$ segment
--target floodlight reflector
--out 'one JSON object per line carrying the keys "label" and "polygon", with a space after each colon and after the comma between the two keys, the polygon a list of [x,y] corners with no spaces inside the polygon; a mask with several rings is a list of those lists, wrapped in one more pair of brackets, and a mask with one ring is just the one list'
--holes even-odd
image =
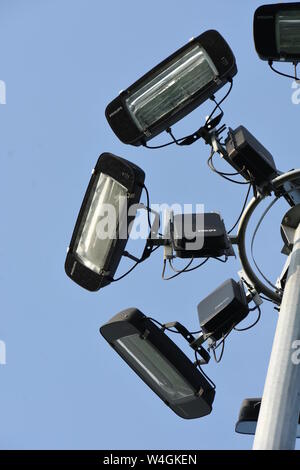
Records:
{"label": "floodlight reflector", "polygon": [[97,273],[104,269],[106,259],[113,243],[114,239],[108,237],[104,238],[100,238],[97,228],[97,225],[104,215],[103,210],[104,204],[115,206],[116,219],[112,220],[112,232],[117,232],[117,222],[124,209],[126,210],[127,194],[127,188],[109,176],[100,172],[95,182],[95,187],[90,206],[87,211],[86,217],[82,221],[76,241],[74,246],[74,250],[79,259],[90,269]]}
{"label": "floodlight reflector", "polygon": [[88,290],[95,291],[109,284],[111,281],[120,261],[128,239],[128,230],[134,216],[128,216],[128,212],[131,206],[139,202],[145,178],[145,174],[140,168],[128,161],[109,153],[104,153],[99,158],[93,173],[84,198],[73,233],[65,264],[65,269],[68,276],[77,283]]}
{"label": "floodlight reflector", "polygon": [[294,2],[292,3],[283,3],[264,5],[257,9],[254,16],[254,38],[256,50],[259,56],[262,60],[273,61],[300,62],[300,2]]}
{"label": "floodlight reflector", "polygon": [[197,368],[170,338],[148,318],[137,309],[131,308],[121,312],[100,328],[100,333],[122,358],[151,389],[179,416],[186,419],[198,418],[210,414],[215,394],[215,390]]}
{"label": "floodlight reflector", "polygon": [[218,32],[210,30],[194,39],[151,70],[122,93],[106,107],[106,117],[112,129],[121,141],[127,144],[141,145],[160,133],[192,111],[198,106],[209,98],[233,77],[237,72],[236,62],[233,54],[227,43]]}
{"label": "floodlight reflector", "polygon": [[192,98],[198,90],[204,87],[218,76],[218,71],[204,49],[196,44],[192,49],[188,50],[176,58],[168,67],[146,83],[138,90],[125,100],[130,114],[140,131],[148,128],[188,100]]}
{"label": "floodlight reflector", "polygon": [[276,41],[277,49],[278,53],[286,55],[290,55],[299,54],[300,50],[300,4],[299,6],[299,10],[293,10],[289,11],[284,10],[279,12],[276,17]]}
{"label": "floodlight reflector", "polygon": [[114,344],[116,351],[125,359],[127,363],[134,362],[139,375],[148,376],[152,379],[153,386],[156,390],[156,393],[162,390],[164,396],[168,402],[177,403],[186,398],[193,397],[195,392],[183,378],[149,341],[141,341],[140,334],[133,334],[117,340]]}

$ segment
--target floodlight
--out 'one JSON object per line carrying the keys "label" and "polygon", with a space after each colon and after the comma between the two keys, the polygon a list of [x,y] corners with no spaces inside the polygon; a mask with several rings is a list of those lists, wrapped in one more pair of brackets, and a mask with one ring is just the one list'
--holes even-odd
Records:
{"label": "floodlight", "polygon": [[226,231],[223,221],[219,213],[211,213],[197,214],[178,214],[174,215],[172,236],[173,248],[178,258],[186,258],[217,257],[225,255],[227,256],[234,255],[229,238]]}
{"label": "floodlight", "polygon": [[197,305],[200,325],[205,338],[209,337],[216,341],[223,337],[232,330],[232,328],[244,319],[249,314],[249,308],[242,282],[237,282],[230,278]]}
{"label": "floodlight", "polygon": [[106,117],[113,131],[123,143],[139,146],[143,144],[162,132],[189,113],[209,98],[235,76],[237,71],[235,58],[230,48],[224,39],[217,31],[209,30],[192,40],[150,71],[123,92],[106,107]]}
{"label": "floodlight", "polygon": [[[235,431],[240,434],[255,435],[258,420],[262,398],[249,398],[244,400],[243,400],[240,411],[237,423],[236,424]],[[299,418],[297,432],[297,438],[300,438],[300,415]]]}
{"label": "floodlight", "polygon": [[277,176],[278,172],[273,158],[269,151],[243,126],[240,126],[234,130],[230,129],[225,142],[227,154],[223,156],[246,180],[254,183],[258,186],[263,186]]}
{"label": "floodlight", "polygon": [[65,264],[65,269],[68,276],[81,286],[91,291],[96,291],[110,283],[122,257],[128,238],[128,228],[135,216],[128,216],[128,212],[131,206],[139,202],[145,177],[144,171],[132,163],[109,153],[104,153],[99,158],[91,178],[79,213],[70,244]]}
{"label": "floodlight", "polygon": [[293,3],[281,3],[261,6],[256,11],[254,17],[254,37],[256,50],[259,56],[262,60],[271,61],[300,62],[300,2]]}
{"label": "floodlight", "polygon": [[209,414],[212,410],[212,405],[216,391],[197,368],[170,338],[155,323],[136,308],[132,308],[122,311],[114,317],[99,330],[102,335],[122,358],[151,389],[179,416],[186,419],[198,418]]}

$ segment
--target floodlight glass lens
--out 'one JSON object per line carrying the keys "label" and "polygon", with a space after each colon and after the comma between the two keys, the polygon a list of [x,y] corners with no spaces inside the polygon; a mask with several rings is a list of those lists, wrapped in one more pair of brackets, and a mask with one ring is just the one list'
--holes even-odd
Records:
{"label": "floodlight glass lens", "polygon": [[145,380],[148,384],[152,386],[154,390],[161,394],[171,404],[183,402],[189,397],[193,397],[195,392],[182,376],[178,373],[167,359],[148,341],[144,339],[138,334],[134,334],[114,341],[114,345],[116,349],[127,362],[132,365]]}
{"label": "floodlight glass lens", "polygon": [[300,11],[293,10],[295,11],[282,11],[277,14],[276,23],[276,41],[277,49],[278,53],[283,53],[292,55],[295,54],[300,54]]}
{"label": "floodlight glass lens", "polygon": [[188,101],[192,100],[195,94],[218,76],[218,72],[214,64],[205,50],[198,45],[196,45],[175,58],[163,70],[158,72],[155,76],[147,80],[139,89],[126,99],[126,104],[134,122],[141,131],[145,131],[152,125],[169,113],[186,105]]}
{"label": "floodlight glass lens", "polygon": [[257,425],[257,421],[239,421],[236,425],[235,431],[240,434],[253,435],[255,434]]}
{"label": "floodlight glass lens", "polygon": [[87,205],[86,213],[82,220],[75,245],[75,253],[81,260],[85,266],[97,273],[103,269],[111,248],[118,237],[118,228],[126,212],[127,188],[123,186],[111,177],[104,174],[100,173],[91,192],[90,200]]}
{"label": "floodlight glass lens", "polygon": [[[236,425],[235,431],[240,434],[251,435],[255,435],[257,425],[257,421],[239,421]],[[300,424],[298,424],[297,429],[297,433],[296,437],[299,438],[300,438]]]}

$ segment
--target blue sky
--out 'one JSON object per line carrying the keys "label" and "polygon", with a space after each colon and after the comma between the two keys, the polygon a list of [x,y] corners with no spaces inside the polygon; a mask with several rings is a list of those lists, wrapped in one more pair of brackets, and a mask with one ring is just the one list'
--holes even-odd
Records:
{"label": "blue sky", "polygon": [[[217,0],[210,2],[195,0],[184,2],[170,0],[146,2],[136,1],[56,0],[41,2],[37,0],[2,0],[0,8],[1,79],[6,83],[6,105],[0,105],[0,154],[1,162],[0,187],[2,220],[0,254],[1,263],[0,278],[1,291],[0,340],[6,342],[8,364],[0,366],[0,449],[250,449],[252,438],[235,435],[234,427],[241,402],[246,397],[261,396],[278,313],[269,305],[264,304],[262,319],[256,328],[244,333],[233,333],[227,341],[224,358],[221,364],[210,363],[206,370],[218,386],[212,414],[200,420],[184,421],[171,412],[130,370],[99,335],[99,327],[122,309],[133,306],[163,322],[177,320],[194,330],[198,328],[196,304],[227,278],[236,278],[240,266],[238,260],[230,259],[226,265],[211,261],[203,269],[166,283],[161,280],[162,258],[161,250],[124,280],[95,293],[87,292],[72,282],[64,273],[64,260],[78,211],[94,164],[102,152],[109,151],[132,161],[144,169],[152,203],[204,203],[207,211],[220,211],[228,228],[234,223],[244,200],[245,188],[228,183],[210,172],[206,164],[209,148],[201,141],[189,148],[172,148],[156,151],[126,146],[117,140],[105,120],[104,111],[109,101],[149,69],[195,36],[211,28],[217,29],[228,41],[236,56],[239,72],[235,79],[232,93],[224,106],[226,124],[234,128],[243,123],[269,150],[281,171],[297,167],[299,105],[292,104],[292,82],[271,73],[255,52],[252,35],[252,16],[260,1]],[[285,260],[281,253],[280,222],[287,205],[281,203],[270,214],[257,238],[257,257],[265,273],[275,281]],[[211,103],[206,103],[174,127],[177,136],[182,136],[199,128],[211,108]],[[162,143],[168,137],[160,136],[155,142]],[[223,97],[224,89],[216,96]]]}

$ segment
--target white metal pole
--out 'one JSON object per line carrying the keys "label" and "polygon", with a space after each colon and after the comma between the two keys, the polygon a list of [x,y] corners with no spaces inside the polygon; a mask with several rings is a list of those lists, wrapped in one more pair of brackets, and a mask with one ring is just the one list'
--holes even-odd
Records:
{"label": "white metal pole", "polygon": [[300,331],[300,224],[295,231],[294,244],[284,292],[270,360],[254,442],[253,450],[286,450],[295,448],[295,444],[300,405],[300,364],[297,364],[299,357],[295,348],[299,349]]}

